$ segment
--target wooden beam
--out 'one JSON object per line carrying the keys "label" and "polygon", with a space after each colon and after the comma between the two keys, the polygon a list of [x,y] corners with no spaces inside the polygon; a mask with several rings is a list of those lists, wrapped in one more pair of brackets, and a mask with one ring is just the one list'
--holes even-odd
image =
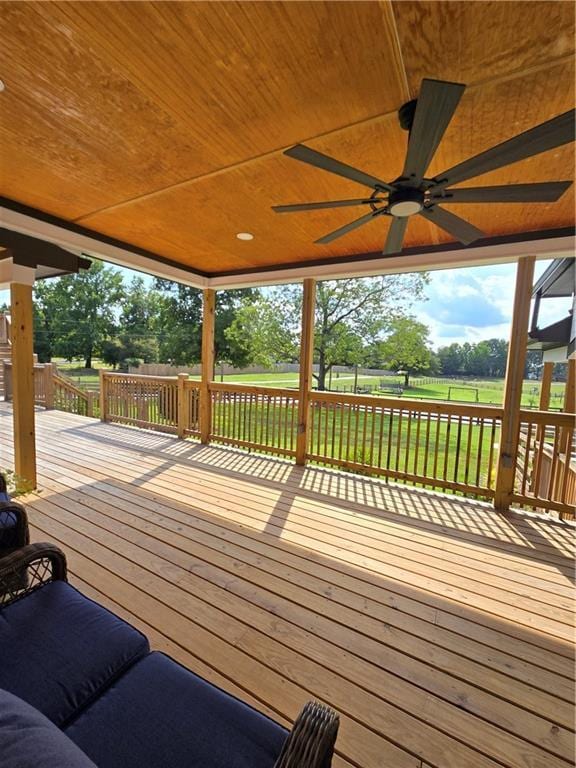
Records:
{"label": "wooden beam", "polygon": [[499,512],[509,509],[514,488],[514,478],[519,439],[521,398],[527,349],[528,328],[534,271],[535,256],[527,256],[520,259],[518,263],[511,333],[508,355],[504,392],[503,413],[497,471],[494,505]]}
{"label": "wooden beam", "polygon": [[310,389],[311,391],[312,384],[314,342],[314,329],[316,294],[316,280],[308,278],[304,280],[303,289],[301,332],[301,339],[299,380],[298,428],[296,446],[296,464],[303,466],[306,462]]}
{"label": "wooden beam", "polygon": [[13,398],[13,415],[15,472],[19,482],[28,489],[36,488],[37,483],[35,437],[35,407],[34,376],[32,284],[11,283],[11,343]]}
{"label": "wooden beam", "polygon": [[209,442],[211,432],[212,420],[211,395],[209,387],[213,380],[214,374],[214,348],[215,314],[216,292],[211,289],[204,289],[203,294],[202,352],[201,371],[200,407],[199,417],[201,442],[205,444]]}

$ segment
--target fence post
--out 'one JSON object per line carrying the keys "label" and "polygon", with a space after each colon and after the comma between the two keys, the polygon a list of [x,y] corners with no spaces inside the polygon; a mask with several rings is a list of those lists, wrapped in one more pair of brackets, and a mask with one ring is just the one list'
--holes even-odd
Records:
{"label": "fence post", "polygon": [[299,379],[298,428],[296,440],[296,465],[304,465],[306,461],[308,434],[308,423],[310,391],[312,387],[313,356],[314,350],[314,329],[316,290],[316,279],[308,278],[304,280],[303,291],[300,358]]}
{"label": "fence post", "polygon": [[504,394],[503,412],[494,501],[494,506],[497,511],[504,512],[509,509],[514,488],[516,466],[519,442],[520,412],[526,353],[529,316],[535,260],[535,256],[527,256],[519,259],[518,263],[511,333],[508,353]]}
{"label": "fence post", "polygon": [[45,363],[43,372],[44,376],[45,407],[47,409],[54,409],[54,372],[52,363]]}
{"label": "fence post", "polygon": [[104,370],[100,369],[99,374],[99,381],[100,389],[99,393],[100,405],[100,420],[104,422],[107,421],[107,401],[106,382],[106,378]]}
{"label": "fence post", "polygon": [[207,444],[210,439],[212,414],[210,384],[213,380],[214,370],[214,340],[215,318],[215,299],[216,295],[214,289],[204,289],[203,294],[202,350],[201,364],[202,368],[200,398],[200,438],[202,443]]}
{"label": "fence post", "polygon": [[189,407],[188,409],[189,399],[185,386],[186,382],[188,379],[188,374],[184,373],[179,373],[178,376],[177,386],[178,390],[177,403],[177,432],[178,438],[185,438],[185,431],[189,426]]}

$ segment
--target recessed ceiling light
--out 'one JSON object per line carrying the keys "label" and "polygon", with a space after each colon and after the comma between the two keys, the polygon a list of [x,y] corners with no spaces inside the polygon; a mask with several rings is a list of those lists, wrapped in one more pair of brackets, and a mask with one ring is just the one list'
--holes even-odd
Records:
{"label": "recessed ceiling light", "polygon": [[247,241],[254,239],[254,235],[252,233],[246,232],[239,232],[241,233],[237,233],[236,237],[240,240]]}
{"label": "recessed ceiling light", "polygon": [[4,91],[6,86],[5,87],[5,83],[1,80],[0,81],[0,92]]}

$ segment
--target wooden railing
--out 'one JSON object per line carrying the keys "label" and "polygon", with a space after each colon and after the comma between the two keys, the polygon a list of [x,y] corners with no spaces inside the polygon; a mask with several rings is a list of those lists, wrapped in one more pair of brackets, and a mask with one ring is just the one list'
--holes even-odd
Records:
{"label": "wooden railing", "polygon": [[539,511],[556,510],[564,519],[574,519],[574,508],[576,504],[576,464],[574,435],[575,421],[575,414],[544,411],[521,410],[520,415],[521,420],[519,449],[515,464],[515,487],[512,499],[515,503],[534,508]]}
{"label": "wooden railing", "polygon": [[209,387],[212,406],[212,424],[210,437],[214,441],[284,456],[296,456],[297,417],[298,391],[291,389],[211,383]]}
{"label": "wooden railing", "polygon": [[[395,481],[490,500],[496,493],[496,469],[503,410],[498,407],[312,391],[310,395],[306,459],[322,465],[388,478]],[[211,382],[207,389],[210,407],[203,412],[210,414],[209,440],[270,454],[291,457],[296,456],[299,394],[298,390]],[[574,427],[574,417],[569,414],[523,410],[521,414],[521,446],[515,461],[516,485],[512,502],[540,511],[553,510],[569,518],[576,494],[576,468],[572,459]],[[186,436],[200,437],[200,402],[204,394],[199,381],[190,381],[185,373],[175,377],[155,377],[101,372],[100,406],[101,419]]]}
{"label": "wooden railing", "polygon": [[160,377],[120,374],[100,371],[100,414],[102,420],[114,422],[176,434],[181,437],[198,435],[199,383],[187,380],[185,375],[177,377]]}
{"label": "wooden railing", "polygon": [[[51,388],[49,379],[51,375],[43,364],[34,363],[34,399],[35,405],[46,407],[52,407],[50,404],[50,396]],[[4,391],[4,400],[11,401],[13,397],[12,362],[7,360],[0,361],[0,363],[3,367]]]}
{"label": "wooden railing", "polygon": [[99,411],[99,406],[96,393],[84,391],[76,386],[65,378],[53,372],[51,383],[52,390],[51,399],[47,402],[46,407],[86,416],[90,417],[97,416]]}
{"label": "wooden railing", "polygon": [[311,405],[308,456],[313,461],[428,487],[446,489],[485,498],[494,497],[496,446],[499,437],[502,409],[482,406],[402,400],[394,398],[346,395],[323,392],[313,392],[310,399]]}

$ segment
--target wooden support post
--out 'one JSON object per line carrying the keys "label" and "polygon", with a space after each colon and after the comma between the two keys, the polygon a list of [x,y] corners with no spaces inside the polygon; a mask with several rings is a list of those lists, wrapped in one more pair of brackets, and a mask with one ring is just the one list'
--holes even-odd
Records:
{"label": "wooden support post", "polygon": [[576,358],[572,358],[567,361],[567,374],[564,397],[563,411],[569,413],[574,413],[576,410]]}
{"label": "wooden support post", "polygon": [[32,284],[11,283],[11,334],[12,356],[12,377],[14,436],[15,474],[26,488],[35,488],[37,484],[35,437],[35,400],[33,350],[33,317]]}
{"label": "wooden support post", "polygon": [[106,383],[107,381],[104,370],[100,369],[99,374],[99,394],[100,416],[100,420],[104,422],[107,421],[107,398]]}
{"label": "wooden support post", "polygon": [[534,270],[535,257],[528,256],[520,259],[518,263],[511,333],[508,353],[499,451],[494,502],[495,509],[502,512],[507,511],[510,505],[510,498],[514,489],[515,472],[519,440],[521,399],[527,348],[528,327]]}
{"label": "wooden support post", "polygon": [[551,388],[554,366],[554,362],[545,362],[543,366],[541,388],[539,404],[539,411],[546,411],[549,409],[551,393]]}
{"label": "wooden support post", "polygon": [[52,363],[46,363],[43,370],[44,376],[45,406],[46,409],[54,409],[54,367]]}
{"label": "wooden support post", "polygon": [[[545,425],[539,425],[536,432],[535,449],[535,455],[533,459],[533,465],[534,469],[532,475],[530,487],[531,492],[540,495],[540,481],[542,470],[542,463],[544,448],[545,431],[546,429]],[[551,388],[554,366],[554,362],[545,362],[543,368],[539,406],[539,411],[547,411],[549,408],[551,392]]]}
{"label": "wooden support post", "polygon": [[211,289],[204,289],[203,294],[202,352],[201,370],[200,407],[199,421],[201,442],[207,444],[210,439],[212,424],[212,414],[210,384],[213,382],[215,357],[214,350],[215,314],[216,292]]}
{"label": "wooden support post", "polygon": [[312,387],[313,371],[314,337],[315,306],[316,300],[316,283],[314,279],[309,278],[304,280],[303,290],[299,376],[298,426],[296,445],[296,464],[304,466],[306,462],[307,448],[309,407],[310,391]]}
{"label": "wooden support post", "polygon": [[185,438],[185,430],[189,428],[189,397],[185,387],[186,382],[188,379],[188,374],[184,373],[179,373],[178,376],[177,386],[178,390],[177,401],[177,434],[180,439]]}
{"label": "wooden support post", "polygon": [[92,391],[87,391],[87,411],[86,413],[87,417],[94,417],[94,405],[95,393]]}

